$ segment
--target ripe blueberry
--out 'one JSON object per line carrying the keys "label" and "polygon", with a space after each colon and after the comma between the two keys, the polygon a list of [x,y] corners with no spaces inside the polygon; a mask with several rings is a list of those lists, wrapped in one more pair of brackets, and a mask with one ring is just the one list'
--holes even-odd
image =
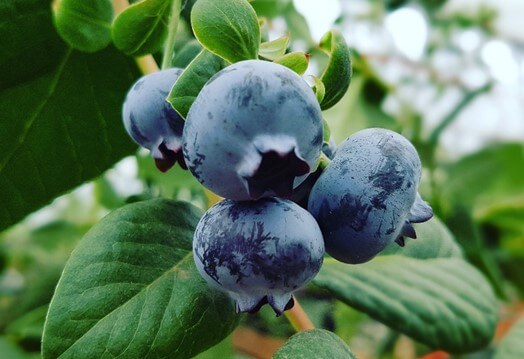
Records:
{"label": "ripe blueberry", "polygon": [[196,265],[203,278],[214,287],[229,293],[236,303],[238,312],[256,312],[264,303],[268,303],[278,315],[293,305],[291,293],[296,289],[304,285],[318,273],[323,262],[324,246],[321,232],[315,220],[307,211],[290,201],[276,198],[265,198],[258,201],[237,202],[232,200],[223,200],[209,209],[203,216],[198,224],[194,235],[193,250]]}
{"label": "ripe blueberry", "polygon": [[177,161],[182,168],[186,168],[182,153],[182,134],[184,121],[165,99],[183,69],[173,68],[158,72],[149,74],[140,78],[130,89],[123,106],[123,120],[126,130],[133,140],[141,146],[150,150],[157,166],[163,172],[168,171]]}
{"label": "ripe blueberry", "polygon": [[302,182],[315,165],[321,151],[323,130],[320,107],[313,92],[302,78],[284,66],[266,61],[249,60],[236,63],[223,69],[208,81],[195,100],[188,114],[183,135],[183,146],[184,156],[189,169],[202,184],[221,196],[236,200],[248,200],[271,196],[290,197],[293,188]]}
{"label": "ripe blueberry", "polygon": [[397,133],[388,130],[375,128],[361,131],[351,136],[339,146],[333,159],[312,188],[308,203],[308,209],[317,220],[324,236],[327,253],[340,261],[353,264],[365,262],[373,258],[392,241],[397,241],[400,245],[404,245],[404,236],[416,238],[416,233],[411,223],[423,222],[432,217],[432,211],[428,204],[421,199],[417,192],[417,188],[421,174],[421,162],[415,149],[409,141]]}

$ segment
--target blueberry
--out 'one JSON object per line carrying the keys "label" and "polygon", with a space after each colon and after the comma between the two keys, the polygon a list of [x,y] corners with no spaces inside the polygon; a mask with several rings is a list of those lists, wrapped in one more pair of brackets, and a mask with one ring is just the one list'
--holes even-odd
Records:
{"label": "blueberry", "polygon": [[149,74],[140,78],[130,89],[123,106],[123,120],[126,130],[133,140],[141,146],[150,150],[157,166],[163,172],[168,171],[177,161],[182,168],[186,168],[182,153],[182,136],[184,121],[166,100],[171,88],[183,70],[178,68],[172,68],[158,72]]}
{"label": "blueberry", "polygon": [[432,211],[428,204],[421,199],[417,192],[417,188],[421,174],[421,162],[415,149],[409,141],[397,133],[388,130],[374,128],[361,131],[353,135],[338,147],[333,159],[316,182],[311,191],[308,203],[308,209],[317,220],[324,236],[326,252],[340,261],[353,264],[365,262],[371,259],[393,241],[403,245],[405,236],[415,238],[415,231],[411,223],[422,222],[432,217]]}
{"label": "blueberry", "polygon": [[321,151],[323,130],[320,107],[312,90],[300,76],[282,65],[260,60],[249,60],[236,63],[223,69],[208,81],[195,100],[188,114],[183,135],[183,151],[188,168],[202,184],[221,196],[236,200],[250,200],[274,195],[289,198],[293,188],[300,184],[315,165]]}
{"label": "blueberry", "polygon": [[237,202],[232,200],[223,200],[209,209],[200,220],[195,231],[193,244],[194,256],[197,268],[205,280],[213,286],[229,293],[236,303],[238,312],[256,312],[263,304],[268,303],[278,315],[293,305],[291,293],[311,280],[319,271],[323,261],[324,245],[321,232],[315,220],[307,211],[290,201],[276,198],[265,198],[258,201]]}

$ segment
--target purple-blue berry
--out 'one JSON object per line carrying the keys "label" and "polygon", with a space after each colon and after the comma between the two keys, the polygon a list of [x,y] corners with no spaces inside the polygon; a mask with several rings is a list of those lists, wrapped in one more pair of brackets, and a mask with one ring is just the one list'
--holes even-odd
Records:
{"label": "purple-blue berry", "polygon": [[141,146],[150,150],[159,170],[165,172],[177,162],[182,168],[186,168],[182,153],[182,136],[184,121],[166,100],[171,88],[183,70],[176,68],[169,69],[145,75],[138,80],[131,88],[128,93],[123,106],[123,120],[126,131],[135,142]]}
{"label": "purple-blue berry", "polygon": [[348,263],[354,264],[369,261],[385,248],[390,242],[394,241],[404,246],[404,237],[417,238],[412,223],[424,222],[433,216],[431,207],[419,197],[417,189],[421,174],[421,163],[416,150],[409,141],[397,133],[383,129],[374,128],[361,131],[351,136],[338,147],[333,159],[316,182],[311,191],[308,203],[308,209],[318,222],[324,236],[326,252],[336,259]]}
{"label": "purple-blue berry", "polygon": [[223,69],[212,77],[203,88],[195,100],[187,116],[183,137],[183,149],[186,162],[190,171],[204,186],[221,196],[236,200],[249,200],[272,196],[289,198],[294,187],[298,186],[315,166],[321,152],[323,128],[320,107],[312,90],[302,78],[291,70],[281,65],[261,60],[249,60],[236,63]]}
{"label": "purple-blue berry", "polygon": [[265,198],[258,201],[237,202],[232,200],[224,200],[210,208],[203,216],[198,224],[194,235],[193,250],[196,265],[203,278],[214,287],[228,293],[235,301],[239,312],[254,312],[267,302],[274,310],[279,315],[293,304],[291,293],[303,286],[317,274],[322,264],[324,252],[324,244],[321,232],[315,220],[308,212],[291,201],[274,198]]}

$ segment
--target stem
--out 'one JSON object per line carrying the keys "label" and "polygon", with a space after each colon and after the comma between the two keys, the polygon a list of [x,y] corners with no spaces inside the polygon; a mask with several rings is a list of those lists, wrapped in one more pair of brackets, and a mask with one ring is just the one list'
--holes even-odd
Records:
{"label": "stem", "polygon": [[168,33],[165,45],[164,50],[161,68],[164,69],[171,67],[171,61],[173,56],[175,43],[175,39],[179,21],[181,9],[181,0],[173,0],[169,19],[168,28]]}
{"label": "stem", "polygon": [[488,91],[492,88],[493,84],[490,82],[478,89],[470,92],[466,94],[462,100],[444,119],[438,126],[434,129],[429,138],[429,143],[433,144],[437,144],[441,134],[456,118],[461,111],[466,107],[478,96]]}
{"label": "stem", "polygon": [[213,192],[204,187],[204,192],[208,201],[207,206],[207,208],[209,208],[215,204],[223,200],[223,197],[219,196]]}
{"label": "stem", "polygon": [[252,329],[241,327],[237,327],[232,334],[232,342],[235,349],[240,352],[249,355],[249,357],[260,359],[268,359],[272,358],[275,352],[285,343],[284,340],[271,337],[267,335],[261,334]]}
{"label": "stem", "polygon": [[319,167],[322,171],[323,170],[330,164],[331,160],[323,153],[321,153],[319,160],[318,169]]}
{"label": "stem", "polygon": [[[155,60],[152,55],[144,55],[146,56],[136,57],[134,59],[142,74],[147,74],[159,71],[159,68]],[[128,0],[113,0],[113,6],[115,13],[115,17],[123,11],[130,5]],[[174,0],[179,1],[181,0]]]}
{"label": "stem", "polygon": [[284,312],[284,314],[294,329],[298,332],[308,330],[316,328],[311,321],[307,314],[303,309],[295,296],[294,299],[294,307]]}
{"label": "stem", "polygon": [[147,74],[157,72],[159,71],[159,68],[157,64],[152,55],[146,55],[139,57],[135,57],[135,61],[140,70],[144,75]]}
{"label": "stem", "polygon": [[113,7],[115,11],[115,17],[124,10],[130,5],[128,0],[113,0]]}

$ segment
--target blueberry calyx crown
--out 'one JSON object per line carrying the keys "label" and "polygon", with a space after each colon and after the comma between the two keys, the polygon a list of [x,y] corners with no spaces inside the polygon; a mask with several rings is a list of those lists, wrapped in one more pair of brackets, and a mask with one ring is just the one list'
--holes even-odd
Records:
{"label": "blueberry calyx crown", "polygon": [[273,194],[279,197],[286,198],[290,198],[293,192],[294,182],[295,178],[309,173],[310,167],[307,162],[298,156],[294,148],[287,153],[282,154],[276,151],[270,151],[263,153],[259,152],[262,157],[260,164],[253,175],[248,177],[244,177],[249,194],[252,199],[256,200],[262,197],[267,193]]}

